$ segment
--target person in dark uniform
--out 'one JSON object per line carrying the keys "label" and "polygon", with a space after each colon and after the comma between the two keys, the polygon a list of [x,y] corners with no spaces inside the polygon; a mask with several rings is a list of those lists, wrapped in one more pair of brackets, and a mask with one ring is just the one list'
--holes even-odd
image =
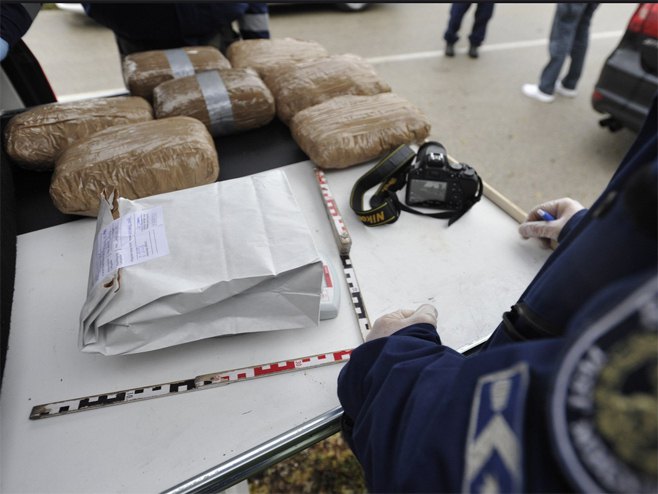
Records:
{"label": "person in dark uniform", "polygon": [[[86,14],[99,23],[109,28],[114,32],[121,57],[136,52],[154,50],[178,48],[185,46],[214,46],[224,53],[230,44],[239,39],[256,39],[269,38],[269,13],[267,3],[228,2],[186,3],[157,3],[149,4],[131,3],[102,3],[91,2],[83,4]],[[239,33],[233,27],[236,23]]]}
{"label": "person in dark uniform", "polygon": [[436,330],[437,311],[428,305],[383,316],[376,321],[365,343],[356,349],[338,377],[338,395],[344,411],[342,432],[363,468],[368,488],[374,492],[606,492],[656,492],[658,485],[658,294],[657,257],[658,119],[655,99],[645,125],[604,191],[588,211],[573,200],[559,200],[541,205],[556,220],[543,221],[536,207],[519,229],[523,236],[556,239],[559,245],[481,350],[467,357],[443,345]]}
{"label": "person in dark uniform", "polygon": [[[492,18],[495,2],[475,2],[476,6],[473,25],[469,37],[469,49],[468,53],[471,58],[479,58],[478,49],[485,39],[486,31],[489,20]],[[454,46],[459,38],[458,34],[465,14],[473,3],[467,2],[458,2],[451,5],[449,21],[443,37],[446,42],[445,55],[452,58],[455,54]]]}

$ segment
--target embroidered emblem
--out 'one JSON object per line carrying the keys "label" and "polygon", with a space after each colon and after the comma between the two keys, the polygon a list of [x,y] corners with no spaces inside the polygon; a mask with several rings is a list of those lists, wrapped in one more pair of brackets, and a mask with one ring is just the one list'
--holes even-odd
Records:
{"label": "embroidered emblem", "polygon": [[658,462],[658,309],[656,297],[656,280],[653,279],[600,319],[585,329],[564,357],[557,376],[551,401],[551,423],[554,445],[565,472],[579,490],[586,492],[657,492]]}

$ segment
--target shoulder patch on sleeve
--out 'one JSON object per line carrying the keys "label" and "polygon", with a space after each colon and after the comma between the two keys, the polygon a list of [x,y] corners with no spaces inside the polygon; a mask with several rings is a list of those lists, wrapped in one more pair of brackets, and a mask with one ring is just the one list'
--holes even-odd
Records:
{"label": "shoulder patch on sleeve", "polygon": [[465,454],[465,464],[462,492],[519,492],[523,490],[522,446],[525,406],[529,377],[528,365],[523,362],[510,368],[483,376],[479,378],[473,398]]}

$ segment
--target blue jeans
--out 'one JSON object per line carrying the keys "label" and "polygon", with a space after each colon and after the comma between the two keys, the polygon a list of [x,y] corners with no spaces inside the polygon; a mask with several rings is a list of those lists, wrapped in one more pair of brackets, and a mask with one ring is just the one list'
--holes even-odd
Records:
{"label": "blue jeans", "polygon": [[[494,2],[477,2],[473,27],[469,39],[470,44],[474,46],[480,46],[485,38],[487,24],[493,14],[494,6]],[[464,16],[472,3],[452,3],[449,22],[443,38],[449,44],[455,44],[459,38],[458,33]]]}
{"label": "blue jeans", "polygon": [[598,4],[594,3],[558,3],[554,17],[550,36],[549,49],[550,58],[548,63],[541,72],[539,88],[542,92],[549,94],[554,93],[556,83],[566,58],[569,54],[571,61],[568,72],[562,80],[562,85],[568,89],[575,89],[582,72],[589,39],[589,29],[592,16]]}

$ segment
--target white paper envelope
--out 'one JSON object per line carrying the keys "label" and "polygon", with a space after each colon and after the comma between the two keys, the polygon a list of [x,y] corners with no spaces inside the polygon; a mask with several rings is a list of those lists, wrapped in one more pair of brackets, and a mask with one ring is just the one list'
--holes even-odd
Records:
{"label": "white paper envelope", "polygon": [[113,220],[110,201],[102,201],[91,263],[87,300],[82,309],[79,345],[84,352],[99,352],[107,355],[143,352],[220,335],[310,327],[318,325],[321,292],[322,264],[304,217],[298,206],[284,172],[275,170],[251,176],[134,200],[118,199],[118,219]]}

